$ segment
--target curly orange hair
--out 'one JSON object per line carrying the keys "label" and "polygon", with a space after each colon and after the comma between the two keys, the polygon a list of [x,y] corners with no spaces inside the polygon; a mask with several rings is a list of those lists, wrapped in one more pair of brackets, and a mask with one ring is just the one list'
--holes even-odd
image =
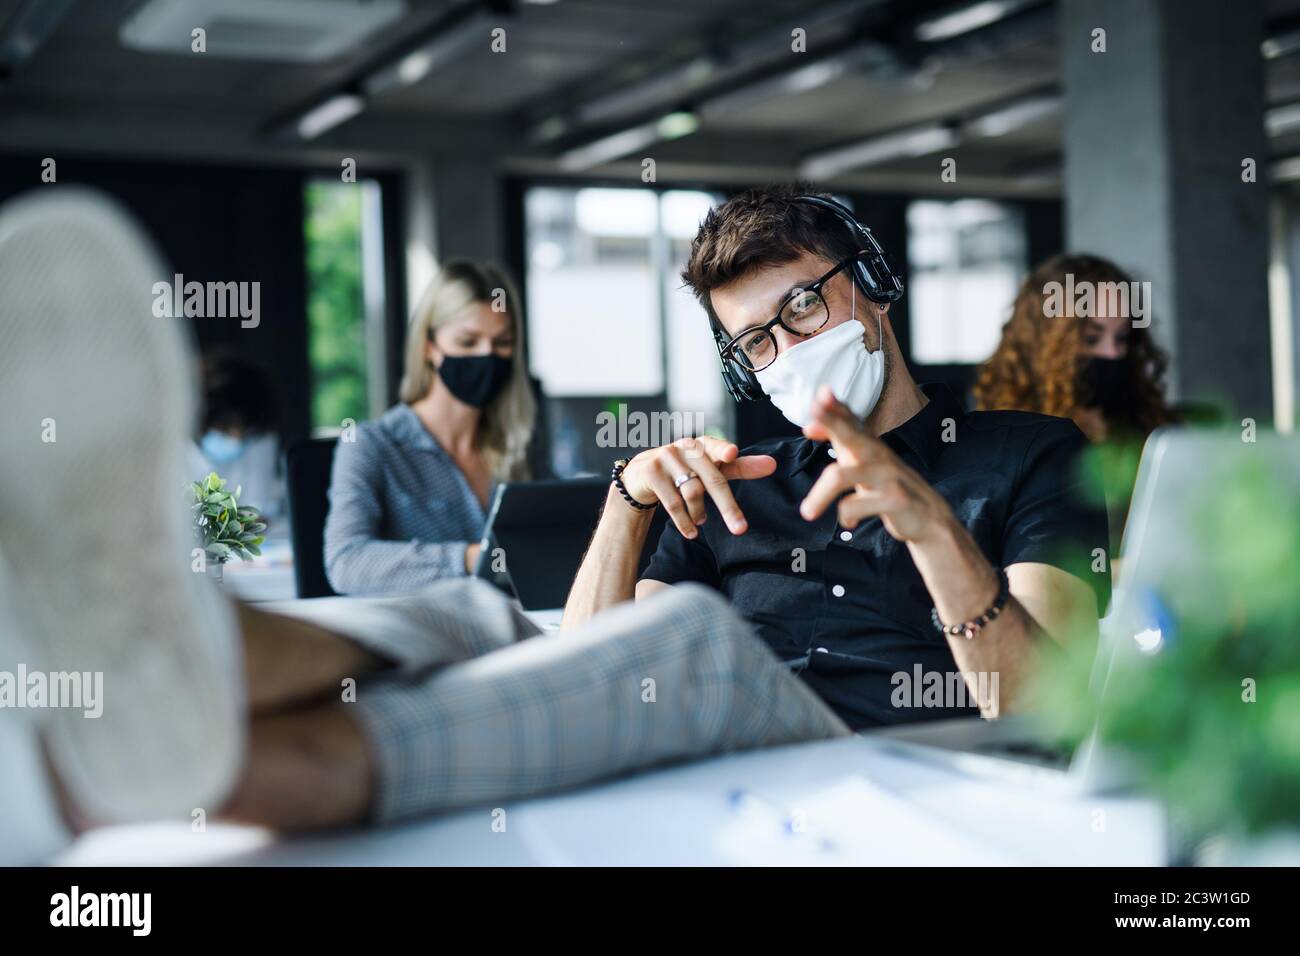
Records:
{"label": "curly orange hair", "polygon": [[[1091,255],[1054,256],[1034,269],[1022,283],[995,353],[981,366],[973,391],[977,409],[1019,409],[1072,419],[1088,397],[1077,394],[1082,354],[1081,332],[1083,320],[1074,316],[1074,303],[1068,301],[1062,315],[1053,317],[1045,314],[1045,289],[1050,282],[1065,283],[1066,273],[1073,274],[1075,283],[1131,282],[1131,277],[1110,261]],[[1130,397],[1124,420],[1111,422],[1119,429],[1143,436],[1174,418],[1164,399],[1164,376],[1168,359],[1144,328],[1133,327],[1128,340],[1125,386]]]}

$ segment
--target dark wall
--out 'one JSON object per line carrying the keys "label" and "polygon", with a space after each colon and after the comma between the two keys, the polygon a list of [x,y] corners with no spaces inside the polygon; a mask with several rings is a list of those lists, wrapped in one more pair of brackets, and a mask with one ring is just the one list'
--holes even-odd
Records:
{"label": "dark wall", "polygon": [[[238,318],[189,318],[201,347],[225,345],[261,363],[278,383],[283,435],[290,441],[310,433],[310,385],[307,339],[302,187],[304,175],[302,171],[228,166],[186,166],[56,157],[58,184],[90,185],[112,195],[134,214],[153,237],[172,272],[184,274],[185,281],[260,281],[260,325],[243,329]],[[0,157],[0,201],[31,189],[58,188],[40,183],[41,159],[34,157]]]}
{"label": "dark wall", "polygon": [[[1063,204],[1058,200],[1034,200],[1021,203],[1025,213],[1027,259],[1030,271],[1047,259],[1064,251]],[[1084,250],[1070,250],[1076,252]]]}

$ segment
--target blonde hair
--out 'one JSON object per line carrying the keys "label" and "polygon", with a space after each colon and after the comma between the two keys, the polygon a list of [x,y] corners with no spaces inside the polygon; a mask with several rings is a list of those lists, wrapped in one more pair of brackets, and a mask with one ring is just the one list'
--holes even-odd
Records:
{"label": "blonde hair", "polygon": [[502,480],[516,480],[528,477],[526,455],[534,425],[536,406],[527,371],[521,309],[518,295],[506,272],[492,265],[454,259],[444,265],[416,304],[408,327],[404,373],[399,390],[399,400],[409,405],[427,396],[437,373],[427,358],[426,347],[438,329],[462,317],[466,309],[483,302],[497,309],[503,306],[511,320],[515,336],[510,379],[499,395],[484,409],[479,426],[478,443],[494,476]]}

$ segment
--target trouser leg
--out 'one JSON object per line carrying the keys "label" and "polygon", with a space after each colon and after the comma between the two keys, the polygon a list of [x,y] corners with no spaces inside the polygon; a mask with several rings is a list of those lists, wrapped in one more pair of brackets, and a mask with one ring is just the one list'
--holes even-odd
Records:
{"label": "trouser leg", "polygon": [[376,683],[360,688],[357,703],[347,708],[369,742],[375,771],[370,815],[379,821],[555,791],[654,764],[723,752],[848,734],[848,729],[804,683],[790,673],[716,592],[694,585],[677,586],[645,602],[612,608],[577,631],[538,636],[438,670],[414,681]]}
{"label": "trouser leg", "polygon": [[402,674],[411,675],[430,668],[472,659],[541,633],[512,602],[485,581],[464,578],[439,582],[410,595],[370,598],[352,598],[339,602],[296,604],[281,613],[343,636],[370,653],[392,663]]}

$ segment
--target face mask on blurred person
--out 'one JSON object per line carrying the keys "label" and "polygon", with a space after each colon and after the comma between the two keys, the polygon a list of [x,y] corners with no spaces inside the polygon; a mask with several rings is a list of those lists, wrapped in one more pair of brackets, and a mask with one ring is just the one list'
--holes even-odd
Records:
{"label": "face mask on blurred person", "polygon": [[1083,365],[1080,375],[1082,390],[1081,402],[1087,407],[1100,408],[1108,418],[1123,412],[1128,404],[1125,369],[1126,359],[1093,357]]}
{"label": "face mask on blurred person", "polygon": [[490,354],[475,356],[445,356],[436,371],[453,396],[465,404],[478,408],[483,408],[499,395],[508,382],[512,369],[512,359]]}
{"label": "face mask on blurred person", "polygon": [[878,401],[884,385],[884,355],[882,347],[870,353],[864,343],[865,328],[859,320],[852,319],[782,351],[770,366],[755,373],[760,385],[773,403],[789,421],[803,428],[811,419],[811,409],[818,387],[824,384],[861,420],[869,415]]}
{"label": "face mask on blurred person", "polygon": [[200,448],[206,458],[214,465],[226,465],[236,460],[243,454],[246,444],[244,440],[214,429],[209,429],[202,437],[200,441]]}

